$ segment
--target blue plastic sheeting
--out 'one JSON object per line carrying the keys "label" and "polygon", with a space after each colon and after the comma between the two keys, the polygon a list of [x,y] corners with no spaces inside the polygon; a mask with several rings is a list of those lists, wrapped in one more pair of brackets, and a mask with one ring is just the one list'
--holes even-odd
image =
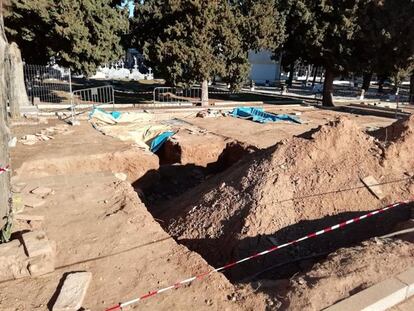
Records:
{"label": "blue plastic sheeting", "polygon": [[90,119],[93,115],[95,111],[98,111],[108,115],[111,115],[114,119],[118,119],[120,118],[122,113],[118,111],[108,112],[101,108],[94,107],[89,116]]}
{"label": "blue plastic sheeting", "polygon": [[244,107],[236,107],[230,114],[231,116],[250,120],[261,123],[274,122],[283,121],[287,121],[301,124],[302,122],[297,118],[290,115],[284,114],[273,114],[265,112],[262,108]]}
{"label": "blue plastic sheeting", "polygon": [[117,111],[114,111],[110,113],[114,119],[119,119],[121,116],[121,112]]}
{"label": "blue plastic sheeting", "polygon": [[151,152],[157,152],[167,140],[167,139],[175,134],[175,133],[176,132],[168,131],[160,134],[152,140],[150,148]]}

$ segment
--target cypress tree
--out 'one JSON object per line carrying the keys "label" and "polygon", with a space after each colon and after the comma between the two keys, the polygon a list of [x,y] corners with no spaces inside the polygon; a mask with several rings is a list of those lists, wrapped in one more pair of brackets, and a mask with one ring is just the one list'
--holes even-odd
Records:
{"label": "cypress tree", "polygon": [[[137,3],[132,32],[134,45],[143,47],[143,53],[149,64],[172,85],[191,85],[199,82],[202,86],[202,103],[207,105],[208,97],[208,86],[207,81],[216,76],[220,76],[236,90],[246,80],[249,70],[249,65],[247,59],[249,49],[258,49],[278,45],[283,39],[284,20],[276,21],[275,6],[273,1],[236,1],[216,0],[212,1],[194,0],[150,0]],[[279,39],[276,34],[282,35]]]}
{"label": "cypress tree", "polygon": [[128,31],[128,14],[126,10],[118,8],[111,0],[81,0],[77,1],[65,0],[10,0],[10,7],[5,18],[6,30],[9,40],[16,42],[21,49],[23,59],[27,62],[37,64],[47,64],[52,56],[58,64],[69,67],[78,73],[92,74],[98,65],[118,59],[124,52],[120,44],[122,35]]}

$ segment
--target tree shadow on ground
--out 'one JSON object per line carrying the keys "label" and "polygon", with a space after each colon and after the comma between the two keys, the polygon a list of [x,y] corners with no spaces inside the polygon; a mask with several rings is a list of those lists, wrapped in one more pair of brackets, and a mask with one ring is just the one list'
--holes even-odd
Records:
{"label": "tree shadow on ground", "polygon": [[180,146],[170,149],[168,155],[163,147],[157,153],[160,160],[160,166],[158,170],[151,170],[132,184],[151,213],[155,217],[159,217],[162,212],[164,202],[177,198],[181,195],[199,185],[207,181],[214,176],[226,170],[243,159],[259,150],[258,148],[241,144],[237,142],[229,142],[226,146],[218,158],[216,162],[209,163],[206,167],[194,164],[180,164],[182,155]]}

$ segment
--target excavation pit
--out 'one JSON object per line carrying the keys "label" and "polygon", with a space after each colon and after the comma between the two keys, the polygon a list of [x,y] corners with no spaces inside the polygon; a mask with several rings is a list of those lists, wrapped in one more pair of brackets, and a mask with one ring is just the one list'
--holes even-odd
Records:
{"label": "excavation pit", "polygon": [[[87,296],[86,308],[104,309],[119,301],[125,301],[200,274],[233,261],[348,219],[354,218],[394,202],[410,198],[414,192],[412,177],[411,138],[405,130],[404,140],[375,141],[347,121],[332,123],[307,136],[286,139],[277,145],[263,150],[254,149],[241,155],[245,147],[232,139],[215,137],[217,144],[208,159],[201,158],[209,146],[205,133],[187,135],[202,142],[193,150],[194,156],[188,156],[189,146],[182,146],[178,159],[167,160],[151,154],[149,167],[140,151],[128,152],[131,146],[99,133],[86,133],[85,127],[75,129],[76,135],[57,137],[52,141],[32,146],[16,146],[22,160],[17,176],[29,184],[27,191],[41,185],[53,188],[56,192],[45,199],[46,203],[32,211],[37,215],[44,215],[46,230],[57,243],[58,270],[44,278],[32,279],[1,285],[2,299],[7,306],[18,302],[22,309],[32,310],[50,299],[63,272],[78,269],[92,271],[94,278]],[[396,224],[409,218],[410,205],[404,205],[332,232],[290,246],[195,282],[190,285],[147,300],[136,307],[145,310],[185,309],[192,305],[198,309],[237,310],[321,310],[348,296],[405,270],[414,264],[414,247],[401,236],[385,239],[377,237],[393,231]],[[385,197],[382,201],[375,197],[360,179],[371,175],[380,182]],[[145,207],[129,184],[114,177],[116,172],[126,172],[146,202]],[[27,160],[50,162],[52,155],[66,162],[57,169]],[[87,161],[86,156],[97,151],[106,155],[103,160]],[[77,159],[72,155],[85,156],[85,161]],[[249,138],[251,143],[256,139],[253,134]],[[248,125],[252,122],[235,119]],[[279,141],[269,134],[269,140]],[[92,147],[85,151],[85,143]],[[26,296],[21,301],[17,294]]]}
{"label": "excavation pit", "polygon": [[[285,140],[275,146],[249,154],[225,171],[218,171],[209,178],[203,179],[192,189],[153,204],[152,212],[166,231],[180,243],[203,256],[212,266],[219,267],[230,262],[299,238],[305,235],[365,214],[406,197],[414,187],[411,175],[407,174],[406,167],[396,165],[398,160],[384,157],[387,152],[378,141],[366,134],[349,119],[343,118],[311,131],[306,135]],[[288,278],[311,267],[316,262],[343,247],[351,247],[368,239],[388,233],[399,223],[410,218],[410,207],[402,206],[387,212],[341,229],[287,248],[232,268],[226,275],[233,283],[243,282],[254,274],[256,279],[268,278],[275,279]],[[378,200],[362,182],[361,178],[370,175],[376,175],[386,196],[383,200]],[[393,143],[391,147],[404,150],[406,140]],[[283,269],[262,270],[283,264]]]}

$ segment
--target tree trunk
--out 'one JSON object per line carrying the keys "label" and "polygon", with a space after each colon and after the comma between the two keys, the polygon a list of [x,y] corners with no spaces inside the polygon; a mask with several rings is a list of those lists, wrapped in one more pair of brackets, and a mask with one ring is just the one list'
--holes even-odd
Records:
{"label": "tree trunk", "polygon": [[317,74],[317,72],[319,68],[318,66],[314,66],[314,74],[312,84],[312,89],[315,85]]}
{"label": "tree trunk", "polygon": [[12,119],[20,118],[20,107],[27,106],[29,102],[26,91],[24,81],[23,64],[20,51],[16,43],[12,42],[9,46],[9,55],[8,62],[10,78],[9,79],[8,95],[10,111],[10,115]]}
{"label": "tree trunk", "polygon": [[306,73],[305,83],[307,84],[307,83],[309,79],[311,69],[311,65],[308,65],[308,67]]}
{"label": "tree trunk", "polygon": [[[4,27],[1,4],[0,7],[0,168],[6,168],[10,163],[8,148],[9,137],[9,133],[7,111],[7,79],[8,74],[6,71],[7,67],[5,58],[7,57],[8,49],[8,45],[4,30]],[[10,187],[10,173],[6,171],[2,171],[0,174],[0,238],[4,232],[2,230],[7,222],[7,216],[9,215],[11,194]]]}
{"label": "tree trunk", "polygon": [[371,72],[367,73],[366,72],[363,76],[363,81],[362,88],[366,93],[369,89],[373,73]]}
{"label": "tree trunk", "polygon": [[369,90],[370,85],[373,73],[371,72],[367,72],[369,73],[364,73],[363,78],[363,83],[362,83],[360,99],[363,100],[365,97],[366,92]]}
{"label": "tree trunk", "polygon": [[205,79],[202,83],[201,98],[202,106],[207,106],[209,105],[208,88],[208,81],[206,80]]}
{"label": "tree trunk", "polygon": [[294,68],[295,67],[294,64],[295,63],[290,64],[289,77],[289,78],[287,83],[288,87],[292,87],[293,82]]}
{"label": "tree trunk", "polygon": [[385,79],[382,75],[380,78],[379,76],[378,87],[378,93],[383,93],[383,87],[384,85]]}
{"label": "tree trunk", "polygon": [[414,105],[414,71],[411,75],[410,80],[410,96],[409,94],[410,100],[410,104]]}
{"label": "tree trunk", "polygon": [[325,72],[325,77],[323,89],[323,93],[322,106],[331,107],[335,106],[334,105],[333,100],[333,87],[334,77],[335,77],[333,72],[331,69],[327,68]]}

